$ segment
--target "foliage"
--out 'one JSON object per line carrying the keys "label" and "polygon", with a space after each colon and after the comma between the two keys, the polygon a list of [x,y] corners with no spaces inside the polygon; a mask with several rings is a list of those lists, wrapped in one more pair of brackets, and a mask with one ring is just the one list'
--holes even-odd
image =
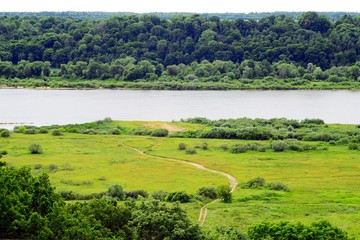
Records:
{"label": "foliage", "polygon": [[185,150],[186,148],[186,144],[184,143],[179,143],[178,146],[178,150]]}
{"label": "foliage", "polygon": [[168,135],[169,133],[167,129],[159,128],[161,129],[155,129],[151,131],[150,135],[156,137],[164,137]]}
{"label": "foliage", "polygon": [[115,185],[111,185],[108,189],[108,190],[107,194],[111,197],[116,198],[120,200],[124,200],[125,198],[125,194],[122,187],[120,185],[116,184]]}
{"label": "foliage", "polygon": [[281,140],[276,140],[278,141],[274,141],[271,143],[271,147],[274,151],[278,152],[281,152],[286,150],[290,147],[289,146],[286,142]]}
{"label": "foliage", "polygon": [[42,153],[42,149],[41,145],[34,143],[30,145],[29,146],[28,148],[30,153],[33,154],[40,154]]}
{"label": "foliage", "polygon": [[215,187],[202,187],[198,189],[197,194],[205,198],[214,199],[218,198],[217,197],[217,191]]}
{"label": "foliage", "polygon": [[222,202],[229,203],[232,201],[232,195],[230,186],[226,185],[222,185],[217,188],[217,195],[224,201]]}
{"label": "foliage", "polygon": [[51,134],[54,136],[62,136],[63,134],[60,129],[54,129]]}
{"label": "foliage", "polygon": [[135,191],[131,191],[125,192],[125,197],[128,198],[138,199],[140,197],[144,198],[148,198],[149,194],[144,190],[133,190]]}
{"label": "foliage", "polygon": [[261,239],[296,239],[294,240],[301,239],[340,239],[347,240],[352,239],[347,236],[347,233],[336,227],[332,226],[329,222],[325,221],[322,221],[313,223],[309,226],[306,226],[300,223],[295,224],[288,222],[270,223],[266,222],[259,224],[249,228],[248,232],[250,239],[258,240]]}
{"label": "foliage", "polygon": [[6,129],[0,129],[0,137],[6,138],[10,137],[10,131]]}
{"label": "foliage", "polygon": [[165,200],[169,202],[176,202],[185,203],[190,201],[191,200],[191,196],[190,195],[183,191],[178,191],[180,192],[174,192],[170,193],[166,196]]}
{"label": "foliage", "polygon": [[168,194],[168,192],[162,190],[158,190],[158,191],[153,192],[151,195],[153,199],[161,201],[164,201],[166,197]]}

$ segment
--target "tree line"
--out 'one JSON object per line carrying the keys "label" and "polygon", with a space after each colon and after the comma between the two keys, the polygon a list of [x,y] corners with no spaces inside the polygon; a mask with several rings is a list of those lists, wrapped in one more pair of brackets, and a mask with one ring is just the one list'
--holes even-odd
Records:
{"label": "tree line", "polygon": [[333,21],[314,12],[306,12],[297,19],[282,15],[267,16],[257,20],[229,19],[221,19],[217,16],[193,15],[176,15],[167,20],[156,15],[118,15],[105,19],[92,20],[57,17],[12,17],[4,16],[0,17],[0,76],[7,78],[25,78],[55,76],[89,79],[105,79],[112,78],[131,81],[140,79],[153,80],[166,80],[169,76],[191,81],[198,79],[206,81],[232,80],[242,78],[250,79],[267,77],[284,78],[302,78],[306,80],[328,80],[334,82],[349,80],[358,80],[360,55],[360,17],[347,15]]}

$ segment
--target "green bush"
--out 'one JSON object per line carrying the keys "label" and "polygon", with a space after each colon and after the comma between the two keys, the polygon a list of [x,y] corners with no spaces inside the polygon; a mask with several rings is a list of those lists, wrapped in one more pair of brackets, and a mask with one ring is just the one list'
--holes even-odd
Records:
{"label": "green bush", "polygon": [[232,196],[231,189],[229,185],[222,185],[217,188],[217,194],[224,202],[229,203],[232,201]]}
{"label": "green bush", "polygon": [[205,198],[216,199],[217,197],[217,193],[216,188],[212,187],[201,187],[197,192],[197,194]]}
{"label": "green bush", "polygon": [[0,137],[1,137],[5,138],[10,137],[10,131],[6,129],[1,129],[0,133]]}
{"label": "green bush", "polygon": [[122,187],[120,185],[116,184],[114,185],[112,185],[109,187],[107,192],[108,196],[119,199],[120,200],[124,200],[125,198],[125,194]]}
{"label": "green bush", "polygon": [[256,178],[249,180],[245,185],[246,188],[252,188],[250,189],[260,188],[264,186],[265,186],[265,179],[261,177],[256,177]]}
{"label": "green bush", "polygon": [[28,151],[32,154],[41,154],[42,152],[42,147],[38,144],[34,144],[36,143],[32,144],[31,144],[28,149],[30,150]]}
{"label": "green bush", "polygon": [[58,168],[57,165],[53,164],[50,164],[48,167],[50,171],[57,171]]}
{"label": "green bush", "polygon": [[24,132],[24,134],[36,134],[36,130],[33,128],[29,128],[31,129],[26,129]]}
{"label": "green bush", "polygon": [[153,192],[151,196],[155,199],[160,201],[164,201],[166,197],[168,194],[168,192],[160,190]]}
{"label": "green bush", "polygon": [[348,148],[350,150],[359,150],[359,145],[356,143],[349,143]]}
{"label": "green bush", "polygon": [[48,133],[48,129],[44,128],[41,128],[39,131],[40,134],[47,134]]}
{"label": "green bush", "polygon": [[249,150],[249,148],[248,144],[243,143],[239,143],[237,144],[236,144],[230,147],[230,152],[236,154],[240,153],[244,153]]}
{"label": "green bush", "polygon": [[3,155],[7,155],[9,153],[5,150],[1,150],[3,151],[0,151],[0,154]]}
{"label": "green bush", "polygon": [[179,143],[178,148],[178,150],[185,150],[186,148],[186,144],[184,143]]}
{"label": "green bush", "polygon": [[191,196],[185,192],[184,191],[181,191],[177,192],[170,193],[166,196],[165,200],[169,202],[176,202],[185,203],[190,202],[191,198]]}
{"label": "green bush", "polygon": [[190,154],[196,154],[197,153],[195,149],[191,148],[187,148],[185,151],[185,153]]}
{"label": "green bush", "polygon": [[116,128],[113,129],[109,132],[113,135],[120,135],[121,133],[120,129]]}
{"label": "green bush", "polygon": [[60,129],[55,129],[52,131],[52,135],[55,136],[59,136],[63,135],[63,134]]}
{"label": "green bush", "polygon": [[43,168],[42,167],[42,165],[40,164],[35,164],[33,168],[36,170],[39,169]]}
{"label": "green bush", "polygon": [[136,190],[132,191],[126,192],[125,193],[126,198],[129,198],[138,199],[140,196],[144,198],[148,198],[148,194],[149,195],[145,190]]}
{"label": "green bush", "polygon": [[132,134],[137,135],[143,135],[141,136],[149,135],[153,132],[149,129],[141,127],[137,128],[132,131]]}
{"label": "green bush", "polygon": [[150,135],[156,137],[163,137],[168,136],[169,133],[167,129],[159,128],[161,129],[155,129],[151,131]]}
{"label": "green bush", "polygon": [[281,191],[290,192],[290,190],[287,185],[281,182],[272,182],[267,184],[266,183],[266,188],[270,190]]}
{"label": "green bush", "polygon": [[287,150],[289,147],[287,143],[285,141],[281,140],[275,140],[277,141],[273,141],[271,144],[271,148],[276,152],[279,152]]}

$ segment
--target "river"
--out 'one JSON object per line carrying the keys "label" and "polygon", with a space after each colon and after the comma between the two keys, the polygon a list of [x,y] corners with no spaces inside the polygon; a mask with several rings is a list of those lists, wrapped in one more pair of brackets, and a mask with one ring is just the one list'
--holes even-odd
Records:
{"label": "river", "polygon": [[250,118],[276,118],[283,117],[291,119],[318,118],[322,119],[327,123],[343,123],[360,124],[360,91],[340,90],[327,90],[317,91],[313,90],[275,91],[242,90],[228,91],[163,91],[141,90],[46,90],[24,89],[0,89],[0,128],[11,128],[17,125],[44,125],[88,122],[109,117],[116,120],[156,120],[169,121],[192,117],[204,117],[212,119],[249,117]]}

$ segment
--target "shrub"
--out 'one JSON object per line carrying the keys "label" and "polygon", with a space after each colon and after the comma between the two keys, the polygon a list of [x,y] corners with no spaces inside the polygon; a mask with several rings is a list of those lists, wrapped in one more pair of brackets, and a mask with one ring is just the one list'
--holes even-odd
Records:
{"label": "shrub", "polygon": [[57,165],[53,164],[50,164],[48,167],[50,171],[56,171],[58,169]]}
{"label": "shrub", "polygon": [[52,135],[55,136],[60,136],[64,134],[58,129],[55,129],[52,131]]}
{"label": "shrub", "polygon": [[178,191],[180,192],[175,192],[168,194],[165,200],[169,202],[177,202],[183,203],[190,202],[191,198],[191,196],[185,192],[183,191]]}
{"label": "shrub", "polygon": [[252,189],[256,188],[260,188],[264,186],[265,184],[265,179],[261,177],[256,177],[256,178],[249,180],[245,185],[246,188],[252,188]]}
{"label": "shrub", "polygon": [[28,149],[30,150],[28,151],[32,154],[41,154],[42,152],[42,147],[38,144],[34,144],[36,143],[32,144],[31,144]]}
{"label": "shrub", "polygon": [[185,151],[185,153],[190,154],[196,154],[197,153],[195,149],[191,148],[187,148]]}
{"label": "shrub", "polygon": [[197,192],[197,194],[205,198],[216,199],[217,197],[217,192],[215,188],[213,187],[201,187]]}
{"label": "shrub", "polygon": [[355,143],[349,143],[348,148],[350,150],[359,150],[359,145]]}
{"label": "shrub", "polygon": [[146,135],[150,135],[151,134],[151,130],[141,127],[135,129],[131,132],[135,135],[144,135],[142,136]]}
{"label": "shrub", "polygon": [[120,200],[124,200],[125,198],[125,194],[122,187],[120,185],[116,184],[115,185],[111,185],[108,190],[108,193],[107,191],[108,196],[119,199]]}
{"label": "shrub", "polygon": [[0,137],[1,137],[5,138],[10,137],[10,131],[6,129],[1,129],[0,132]]}
{"label": "shrub", "polygon": [[222,185],[217,188],[217,194],[224,202],[229,203],[232,201],[232,196],[231,189],[229,185]]}
{"label": "shrub", "polygon": [[204,144],[203,142],[201,148],[204,150],[208,150],[208,143],[204,142]]}
{"label": "shrub", "polygon": [[47,134],[48,132],[49,131],[45,128],[41,128],[39,131],[40,134]]}
{"label": "shrub", "polygon": [[0,154],[3,155],[7,155],[9,153],[5,150],[1,150],[3,151],[0,151]]}
{"label": "shrub", "polygon": [[113,129],[109,132],[113,135],[120,135],[121,133],[120,129],[116,128],[114,129]]}
{"label": "shrub", "polygon": [[239,144],[236,144],[232,146],[231,145],[230,152],[235,154],[242,153],[243,153],[249,150],[249,148],[248,144],[241,143],[237,143]]}
{"label": "shrub", "polygon": [[220,147],[222,150],[227,151],[229,148],[227,144],[222,144]]}
{"label": "shrub", "polygon": [[155,129],[151,131],[150,135],[156,137],[163,137],[168,136],[169,133],[167,129],[159,128],[161,129]]}
{"label": "shrub", "polygon": [[186,148],[186,144],[184,143],[179,143],[178,148],[178,150],[185,150]]}
{"label": "shrub", "polygon": [[42,165],[40,164],[35,164],[33,168],[37,170],[37,169],[41,169],[42,167]]}
{"label": "shrub", "polygon": [[148,198],[148,193],[144,190],[137,190],[133,191],[127,192],[125,194],[126,198],[129,198],[138,199],[139,195],[140,196],[144,198]]}
{"label": "shrub", "polygon": [[26,129],[24,132],[24,134],[36,134],[36,130],[33,128],[29,128],[31,129]]}
{"label": "shrub", "polygon": [[287,150],[289,148],[288,144],[285,141],[279,140],[275,141],[274,140],[271,144],[271,147],[275,152],[279,152]]}
{"label": "shrub", "polygon": [[160,190],[158,191],[153,192],[151,196],[155,199],[160,201],[164,201],[166,197],[168,194],[168,192]]}
{"label": "shrub", "polygon": [[281,182],[272,182],[267,184],[266,183],[266,188],[270,190],[281,191],[289,192],[290,190],[287,185]]}

